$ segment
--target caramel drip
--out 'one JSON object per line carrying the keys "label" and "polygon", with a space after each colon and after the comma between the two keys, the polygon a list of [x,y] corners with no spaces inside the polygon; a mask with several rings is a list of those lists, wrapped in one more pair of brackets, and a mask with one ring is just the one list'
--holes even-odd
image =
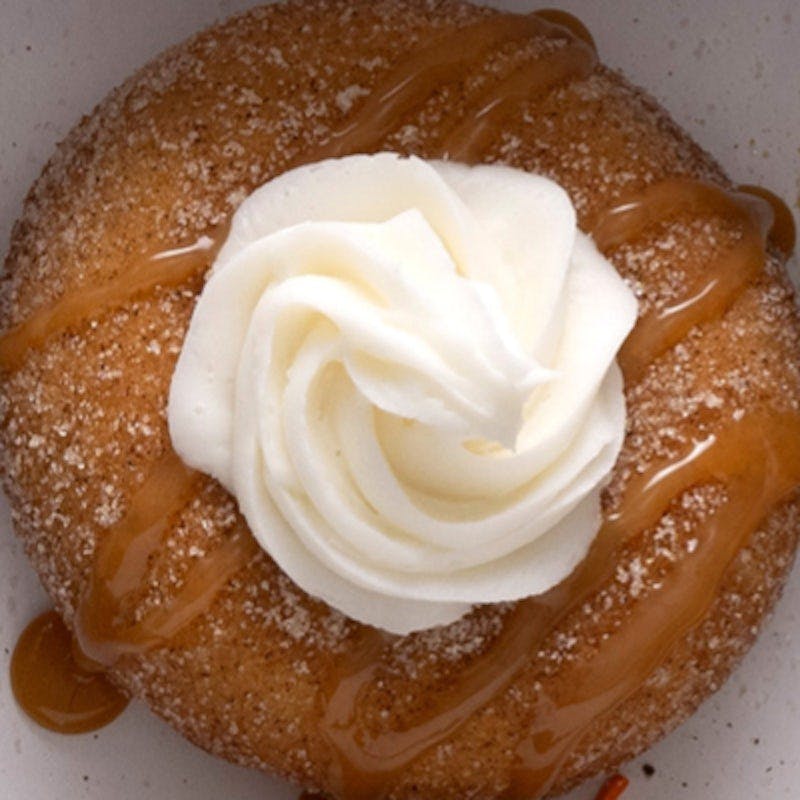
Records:
{"label": "caramel drip", "polygon": [[193,498],[200,475],[187,468],[172,450],[156,464],[134,496],[124,517],[107,531],[99,543],[88,586],[77,608],[74,640],[54,611],[36,619],[20,638],[11,664],[12,689],[18,702],[31,717],[44,726],[63,733],[82,732],[99,728],[113,720],[127,706],[127,699],[104,677],[103,670],[125,655],[137,655],[168,644],[178,632],[209,609],[224,585],[260,551],[243,523],[218,548],[193,564],[177,594],[135,622],[127,623],[120,618],[122,606],[143,587],[150,560],[158,553],[177,513]]}
{"label": "caramel drip", "polygon": [[597,49],[595,41],[590,31],[580,19],[569,13],[560,9],[550,8],[535,11],[536,16],[552,24],[570,31],[574,37],[583,41],[595,50]]}
{"label": "caramel drip", "polygon": [[520,602],[506,619],[502,633],[487,653],[460,673],[456,684],[433,698],[430,709],[409,728],[372,735],[365,730],[359,712],[360,700],[379,678],[386,640],[369,629],[334,672],[322,730],[334,753],[337,795],[352,800],[382,798],[415,760],[457,732],[472,716],[511,684],[552,629],[605,585],[616,567],[615,553],[625,541],[655,525],[675,497],[695,485],[720,481],[728,491],[730,500],[697,530],[699,550],[678,565],[655,596],[633,607],[630,620],[589,659],[559,675],[559,683],[568,690],[555,699],[543,693],[532,713],[531,734],[521,743],[509,797],[539,798],[549,790],[563,762],[592,723],[635,691],[669,651],[707,612],[732,559],[767,513],[795,489],[800,481],[800,417],[770,417],[753,414],[695,446],[680,459],[658,464],[629,484],[620,512],[606,522],[584,562],[561,584],[544,595]]}
{"label": "caramel drip", "polygon": [[773,223],[770,232],[770,240],[783,256],[788,257],[794,252],[796,245],[796,227],[793,215],[787,204],[778,196],[764,187],[751,185],[740,185],[737,190],[742,193],[752,195],[769,203],[773,213]]}
{"label": "caramel drip", "polygon": [[520,104],[532,99],[557,85],[565,83],[570,80],[588,77],[597,66],[597,55],[595,50],[583,40],[575,39],[559,49],[520,67],[507,78],[488,90],[479,104],[477,112],[446,136],[442,150],[450,160],[473,163],[479,160],[487,145],[500,133],[507,118],[520,108]]}
{"label": "caramel drip", "polygon": [[50,336],[76,325],[102,312],[119,306],[138,296],[143,296],[158,287],[176,287],[185,283],[212,263],[227,234],[227,227],[213,230],[190,245],[160,252],[142,259],[130,270],[121,274],[115,279],[98,287],[86,288],[66,294],[51,305],[41,308],[26,320],[0,336],[0,370],[12,370],[20,367],[29,349],[41,346]]}
{"label": "caramel drip", "polygon": [[[460,80],[489,51],[507,43],[536,36],[568,40],[564,53],[546,57],[526,66],[496,87],[482,101],[476,118],[480,129],[478,138],[462,143],[463,132],[460,126],[458,136],[445,150],[454,158],[461,153],[470,159],[475,158],[478,145],[496,125],[498,117],[507,114],[510,107],[566,79],[585,75],[589,63],[592,69],[597,61],[593,46],[574,33],[574,18],[567,14],[555,17],[551,12],[526,15],[499,14],[435,38],[415,50],[374,89],[361,108],[333,133],[325,143],[302,154],[292,166],[362,152],[371,152],[388,136],[396,131],[402,119],[423,105],[439,86]],[[465,123],[465,130],[476,123],[472,118]]]}
{"label": "caramel drip", "polygon": [[150,560],[160,549],[177,513],[195,494],[199,474],[186,467],[176,454],[170,451],[157,463],[135,495],[125,516],[105,533],[98,546],[89,586],[80,603],[76,618],[76,637],[85,655],[98,665],[111,666],[123,655],[136,654],[167,644],[176,633],[209,608],[217,594],[230,578],[256,554],[258,547],[244,526],[240,526],[219,548],[194,563],[178,593],[163,606],[150,611],[138,622],[126,624],[118,618],[124,602],[143,586]]}
{"label": "caramel drip", "polygon": [[73,655],[71,634],[55,611],[49,611],[35,618],[22,633],[15,648],[10,665],[11,689],[22,710],[41,726],[60,733],[68,734],[89,732],[107,724],[117,717],[127,706],[129,700],[103,675],[85,669]]}
{"label": "caramel drip", "polygon": [[720,254],[712,263],[703,265],[703,272],[690,282],[689,288],[679,300],[661,309],[649,312],[642,316],[620,351],[619,360],[627,381],[636,382],[651,362],[683,339],[691,328],[706,321],[721,317],[746,287],[762,273],[765,262],[765,243],[773,223],[769,205],[754,196],[728,192],[716,186],[699,181],[683,179],[669,179],[652,186],[604,214],[592,229],[592,235],[599,249],[605,252],[636,239],[652,224],[669,220],[683,213],[707,216],[718,216],[740,224],[743,236],[732,248]]}

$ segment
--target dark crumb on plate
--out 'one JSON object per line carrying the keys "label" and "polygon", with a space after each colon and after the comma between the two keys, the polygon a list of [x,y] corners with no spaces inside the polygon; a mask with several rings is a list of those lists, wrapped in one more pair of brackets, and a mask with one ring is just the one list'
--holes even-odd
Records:
{"label": "dark crumb on plate", "polygon": [[649,778],[653,776],[657,772],[654,766],[648,763],[642,764],[642,770],[645,776]]}

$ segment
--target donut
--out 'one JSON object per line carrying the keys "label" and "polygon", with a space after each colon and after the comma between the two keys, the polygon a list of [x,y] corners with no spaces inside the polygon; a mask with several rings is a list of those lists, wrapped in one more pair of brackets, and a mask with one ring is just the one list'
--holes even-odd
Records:
{"label": "donut", "polygon": [[[337,798],[506,798],[556,796],[597,773],[612,771],[679,724],[724,681],[751,644],[782,588],[797,546],[800,473],[800,325],[784,263],[794,244],[786,213],[774,197],[733,183],[651,98],[599,62],[588,31],[562,14],[510,15],[456,0],[313,0],[258,7],[200,33],[156,58],[110,95],[68,135],[31,189],[14,230],[0,290],[0,386],[2,477],[17,533],[58,613],[81,647],[84,671],[102,669],[115,689],[142,700],[196,745],[236,763],[261,769]],[[627,409],[625,441],[602,499],[603,525],[588,554],[566,580],[545,593],[517,602],[480,605],[452,624],[394,637],[352,620],[299,588],[254,541],[234,499],[217,481],[186,466],[172,449],[165,413],[170,383],[205,274],[225,241],[232,213],[255,188],[304,163],[381,151],[468,163],[502,164],[550,178],[569,193],[580,224],[638,297],[638,322],[620,352]],[[123,705],[99,690],[110,717]]]}

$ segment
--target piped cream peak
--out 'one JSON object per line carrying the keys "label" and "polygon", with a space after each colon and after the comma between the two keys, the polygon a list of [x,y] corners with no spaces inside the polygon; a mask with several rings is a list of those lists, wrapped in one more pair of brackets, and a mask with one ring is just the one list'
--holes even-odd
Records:
{"label": "piped cream peak", "polygon": [[255,191],[240,207],[196,308],[172,382],[168,420],[175,449],[187,463],[218,478],[235,496],[257,540],[300,587],[357,620],[397,633],[453,622],[477,603],[513,600],[543,592],[563,579],[583,557],[599,527],[599,494],[621,447],[625,425],[622,379],[614,357],[637,317],[635,299],[615,271],[578,227],[567,193],[549,179],[508,168],[425,161],[386,153],[329,160],[292,170]]}

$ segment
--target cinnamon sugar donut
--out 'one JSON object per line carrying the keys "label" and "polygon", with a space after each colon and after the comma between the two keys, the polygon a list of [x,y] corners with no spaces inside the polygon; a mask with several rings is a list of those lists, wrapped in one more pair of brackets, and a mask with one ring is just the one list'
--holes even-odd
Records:
{"label": "cinnamon sugar donut", "polygon": [[[791,244],[762,201],[740,191],[649,97],[598,63],[586,34],[562,17],[521,18],[458,2],[315,0],[257,8],[197,35],[154,60],[110,96],[66,138],[34,186],[13,235],[0,297],[3,485],[9,496],[16,530],[56,607],[91,659],[103,665],[113,681],[206,750],[342,798],[481,798],[553,795],[638,753],[680,722],[720,685],[752,642],[786,577],[797,545],[800,472],[800,327],[783,262]],[[509,165],[548,176],[568,190],[586,230],[638,295],[640,322],[622,351],[628,413],[627,439],[603,499],[605,524],[589,556],[567,581],[539,599],[479,607],[452,625],[401,637],[384,637],[303,594],[254,543],[231,497],[214,481],[187,470],[172,453],[165,420],[167,390],[203,277],[233,211],[254,188],[293,166],[329,156],[381,150]]]}

